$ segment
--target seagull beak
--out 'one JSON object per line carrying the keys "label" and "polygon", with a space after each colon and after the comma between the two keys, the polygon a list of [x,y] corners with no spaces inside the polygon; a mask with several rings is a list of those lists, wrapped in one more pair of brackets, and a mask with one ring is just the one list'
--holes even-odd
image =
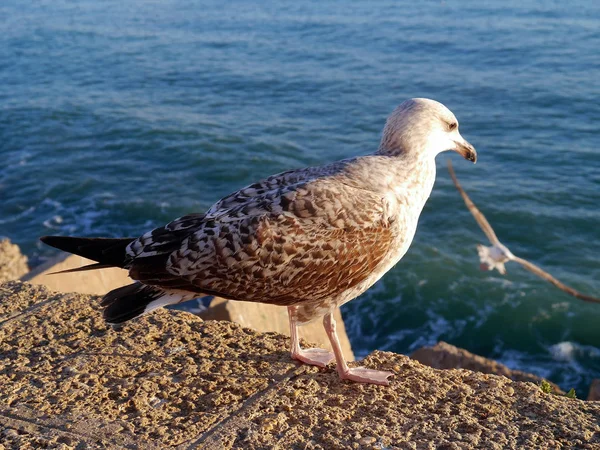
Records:
{"label": "seagull beak", "polygon": [[455,141],[456,146],[454,150],[466,159],[476,164],[477,158],[477,153],[474,147],[470,143],[463,139],[460,141]]}

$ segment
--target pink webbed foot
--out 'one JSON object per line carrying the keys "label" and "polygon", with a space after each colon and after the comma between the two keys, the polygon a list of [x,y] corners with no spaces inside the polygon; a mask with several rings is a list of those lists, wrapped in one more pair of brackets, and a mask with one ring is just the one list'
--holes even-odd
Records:
{"label": "pink webbed foot", "polygon": [[324,349],[316,348],[310,348],[308,349],[301,349],[297,352],[292,352],[292,358],[296,359],[310,365],[313,365],[321,367],[325,367],[331,362],[335,360],[334,354]]}
{"label": "pink webbed foot", "polygon": [[359,367],[357,368],[349,368],[345,371],[340,373],[340,378],[357,382],[388,386],[391,382],[387,379],[394,374],[393,372],[370,369]]}

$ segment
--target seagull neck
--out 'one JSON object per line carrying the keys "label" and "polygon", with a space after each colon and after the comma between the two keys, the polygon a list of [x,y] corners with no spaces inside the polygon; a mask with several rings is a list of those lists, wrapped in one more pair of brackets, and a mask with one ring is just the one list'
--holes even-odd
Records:
{"label": "seagull neck", "polygon": [[403,154],[395,156],[376,154],[354,158],[347,160],[342,169],[335,176],[346,184],[363,189],[367,189],[385,195],[393,195],[401,197],[408,197],[417,202],[426,200],[429,196],[434,184],[436,172],[435,159],[430,157]]}
{"label": "seagull neck", "polygon": [[402,145],[396,144],[390,145],[390,140],[383,138],[378,149],[376,153],[378,155],[394,157],[402,157],[408,153]]}
{"label": "seagull neck", "polygon": [[393,164],[397,162],[403,166],[413,166],[426,164],[432,162],[431,154],[436,154],[431,149],[426,146],[415,147],[408,149],[399,144],[395,145],[387,145],[382,141],[375,155],[387,157]]}
{"label": "seagull neck", "polygon": [[433,169],[433,174],[435,177],[435,159],[431,157],[425,152],[414,152],[412,153],[403,152],[396,154],[391,154],[387,153],[382,155],[386,165],[388,166],[390,171],[396,172],[398,176],[404,179],[410,179],[414,177],[421,177],[427,174],[430,174]]}
{"label": "seagull neck", "polygon": [[420,157],[413,154],[403,154],[396,156],[389,156],[385,158],[386,171],[388,175],[384,178],[386,183],[385,189],[393,192],[398,196],[403,197],[408,195],[415,201],[424,203],[429,196],[434,185],[436,174],[436,170],[435,159],[424,154]]}

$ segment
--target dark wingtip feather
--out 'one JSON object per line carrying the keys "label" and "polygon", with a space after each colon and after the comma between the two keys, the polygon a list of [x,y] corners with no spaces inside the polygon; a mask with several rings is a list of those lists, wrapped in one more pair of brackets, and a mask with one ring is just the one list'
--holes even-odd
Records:
{"label": "dark wingtip feather", "polygon": [[41,242],[42,242],[50,246],[54,246],[52,244],[54,238],[58,237],[56,236],[50,236],[46,235],[48,236],[43,236],[39,238]]}
{"label": "dark wingtip feather", "polygon": [[93,260],[106,266],[110,266],[123,267],[126,260],[126,247],[136,238],[96,238],[76,237],[54,236],[43,236],[39,239],[44,243],[49,246]]}
{"label": "dark wingtip feather", "polygon": [[95,264],[90,264],[85,266],[69,269],[53,272],[48,273],[45,275],[54,275],[58,274],[71,273],[83,271],[95,270],[105,268],[111,268],[115,267],[112,265],[97,263],[93,263]]}
{"label": "dark wingtip feather", "polygon": [[145,313],[147,308],[150,303],[164,295],[164,291],[150,286],[144,285],[138,282],[112,290],[104,296],[100,305],[105,307],[103,314],[105,321],[112,325],[121,324]]}

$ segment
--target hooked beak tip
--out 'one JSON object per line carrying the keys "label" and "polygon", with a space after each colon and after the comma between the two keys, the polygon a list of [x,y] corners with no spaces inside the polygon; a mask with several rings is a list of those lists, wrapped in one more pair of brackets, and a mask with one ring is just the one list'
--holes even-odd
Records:
{"label": "hooked beak tip", "polygon": [[473,146],[466,141],[460,142],[456,141],[456,151],[464,158],[474,163],[474,165],[477,161],[477,152]]}
{"label": "hooked beak tip", "polygon": [[467,159],[475,164],[477,161],[477,153],[473,148],[473,150],[469,152],[466,158]]}

